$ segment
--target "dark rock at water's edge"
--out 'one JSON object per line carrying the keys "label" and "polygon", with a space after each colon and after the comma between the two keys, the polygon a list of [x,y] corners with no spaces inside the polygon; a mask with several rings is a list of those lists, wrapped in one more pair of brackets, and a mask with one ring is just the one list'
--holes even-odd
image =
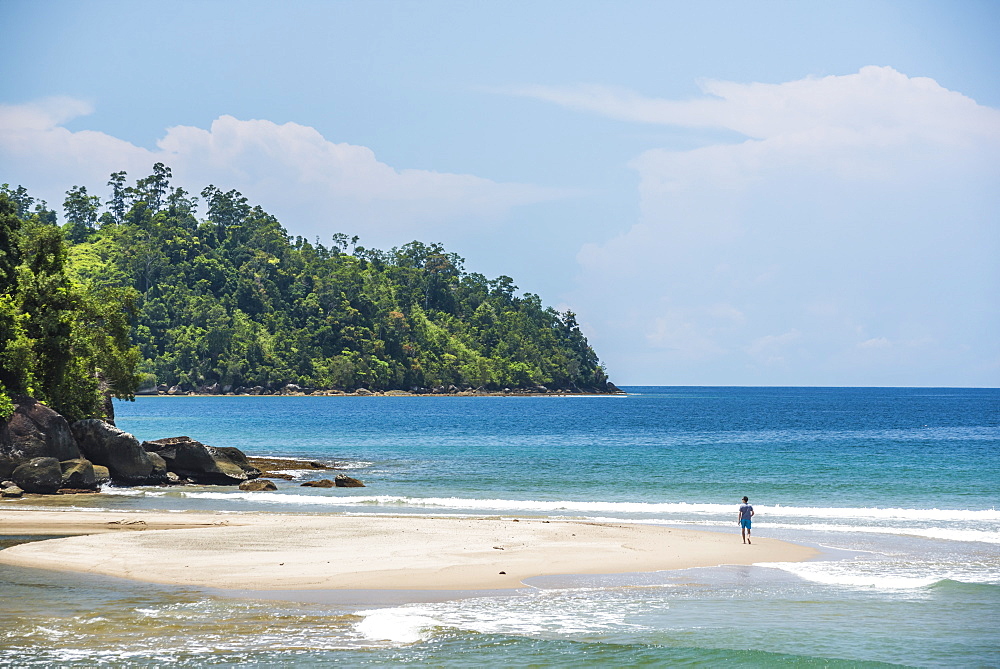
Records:
{"label": "dark rock at water's edge", "polygon": [[16,467],[12,474],[12,479],[16,486],[29,493],[50,494],[56,493],[62,485],[62,472],[59,460],[52,457],[37,457],[24,462]]}
{"label": "dark rock at water's edge", "polygon": [[60,461],[61,475],[61,488],[68,489],[96,490],[99,486],[94,466],[91,461],[82,458]]}
{"label": "dark rock at water's edge", "polygon": [[166,470],[149,456],[134,436],[106,423],[98,419],[88,419],[75,422],[71,427],[83,455],[93,463],[107,467],[112,481],[125,485],[147,485],[164,483],[166,479]]}
{"label": "dark rock at water's edge", "polygon": [[0,498],[9,498],[13,499],[23,497],[24,493],[22,489],[12,482],[4,482],[4,485],[0,489]]}
{"label": "dark rock at water's edge", "polygon": [[[8,420],[0,420],[0,498],[17,498],[25,493],[44,494],[96,492],[108,481],[117,485],[171,485],[189,483],[225,485],[240,485],[261,477],[263,469],[337,469],[332,465],[320,462],[275,458],[249,458],[239,449],[231,447],[211,447],[185,436],[139,443],[134,436],[119,429],[105,419],[87,419],[70,424],[56,412],[31,398],[21,397],[15,399],[14,412]],[[321,486],[357,487],[365,484],[349,477],[338,476],[336,481],[323,480]],[[262,481],[245,489],[262,490],[276,489],[272,481]],[[291,479],[292,475],[279,472],[268,472],[268,476]]]}
{"label": "dark rock at water's edge", "polygon": [[289,458],[278,458],[259,456],[247,456],[249,465],[261,471],[261,476],[286,480],[292,480],[295,476],[284,472],[314,469],[321,470],[332,470],[337,468],[332,465],[310,460],[301,460]]}
{"label": "dark rock at water's edge", "polygon": [[111,482],[110,472],[108,468],[104,466],[94,464],[93,467],[96,483],[98,486]]}
{"label": "dark rock at water's edge", "polygon": [[331,488],[336,486],[335,482],[329,479],[319,479],[321,480],[309,481],[305,482],[301,484],[301,487]]}
{"label": "dark rock at water's edge", "polygon": [[276,485],[271,481],[266,479],[258,479],[247,481],[239,484],[239,489],[243,491],[276,491],[277,489]]}
{"label": "dark rock at water's edge", "polygon": [[244,454],[236,448],[219,448],[211,447],[185,436],[143,442],[142,448],[161,457],[165,461],[167,471],[200,484],[221,485],[238,485],[245,481],[259,477],[261,472],[248,463]]}
{"label": "dark rock at water's edge", "polygon": [[335,483],[336,487],[366,487],[362,481],[339,473],[335,478]]}
{"label": "dark rock at water's edge", "polygon": [[234,447],[213,447],[219,452],[223,454],[240,467],[247,474],[248,478],[255,478],[261,476],[261,471],[250,463],[247,456],[240,450]]}
{"label": "dark rock at water's edge", "polygon": [[17,397],[15,401],[15,409],[13,415],[6,421],[0,421],[0,478],[9,478],[16,467],[29,460],[40,457],[51,457],[59,461],[80,458],[81,454],[67,421],[59,413],[29,397]]}

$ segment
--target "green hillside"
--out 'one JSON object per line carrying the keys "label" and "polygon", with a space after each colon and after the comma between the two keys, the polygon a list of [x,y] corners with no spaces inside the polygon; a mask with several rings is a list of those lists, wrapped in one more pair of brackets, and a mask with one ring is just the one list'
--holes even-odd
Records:
{"label": "green hillside", "polygon": [[[142,385],[179,385],[191,391],[215,384],[224,389],[259,386],[276,389],[290,383],[315,389],[378,390],[449,387],[497,390],[504,388],[597,391],[608,389],[607,376],[572,315],[544,307],[537,294],[519,295],[511,277],[490,278],[464,270],[463,259],[436,244],[414,242],[386,251],[357,246],[358,239],[338,233],[325,242],[290,237],[277,219],[236,192],[207,186],[199,199],[169,184],[170,169],[158,163],[152,175],[127,186],[125,172],[112,174],[106,203],[76,186],[67,193],[63,231],[67,259],[65,271],[72,285],[92,294],[113,290],[136,303],[131,336],[141,356],[138,365]],[[54,213],[23,191],[3,187],[26,231],[58,225]]]}

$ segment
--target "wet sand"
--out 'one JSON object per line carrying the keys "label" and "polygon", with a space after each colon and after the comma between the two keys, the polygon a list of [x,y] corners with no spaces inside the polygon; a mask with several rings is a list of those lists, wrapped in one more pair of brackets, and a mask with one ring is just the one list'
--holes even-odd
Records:
{"label": "wet sand", "polygon": [[0,563],[31,567],[109,575],[156,583],[234,589],[273,590],[347,589],[466,590],[519,588],[525,578],[545,575],[634,573],[708,566],[808,560],[817,553],[811,548],[767,538],[754,539],[753,545],[742,545],[736,526],[732,535],[636,524],[610,524],[485,517],[362,516],[289,514],[53,511],[0,509],[0,534],[62,536],[0,550]]}

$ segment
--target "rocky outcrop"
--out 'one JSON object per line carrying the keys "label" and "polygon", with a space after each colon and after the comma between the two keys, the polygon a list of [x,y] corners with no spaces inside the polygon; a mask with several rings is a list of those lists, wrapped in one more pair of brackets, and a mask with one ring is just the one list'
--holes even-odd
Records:
{"label": "rocky outcrop", "polygon": [[62,472],[59,460],[53,457],[37,457],[29,460],[17,466],[12,473],[12,479],[16,486],[29,493],[54,494],[62,487]]}
{"label": "rocky outcrop", "polygon": [[81,454],[68,423],[60,414],[31,398],[20,397],[16,400],[14,414],[5,422],[0,420],[0,478],[9,478],[17,466],[34,458],[45,457],[54,458],[58,461],[79,458]]}
{"label": "rocky outcrop", "polygon": [[365,487],[365,484],[359,480],[339,473],[335,478],[335,483],[336,487]]}
{"label": "rocky outcrop", "polygon": [[239,484],[239,489],[245,491],[276,491],[277,489],[276,485],[271,481],[266,479],[256,479],[258,480],[245,481]]}
{"label": "rocky outcrop", "polygon": [[320,479],[322,480],[309,481],[302,483],[301,486],[302,487],[331,488],[336,486],[335,482],[329,479]]}
{"label": "rocky outcrop", "polygon": [[237,485],[243,482],[260,476],[260,471],[248,464],[244,454],[235,448],[214,448],[184,436],[143,442],[142,448],[149,452],[159,455],[165,462],[167,470],[199,484],[222,485]]}
{"label": "rocky outcrop", "polygon": [[89,460],[79,458],[59,462],[61,470],[61,488],[94,490],[99,487],[93,465]]}
{"label": "rocky outcrop", "polygon": [[261,476],[262,472],[251,464],[247,456],[240,450],[234,447],[213,447],[219,452],[223,454],[240,467],[246,473],[248,478],[256,478]]}
{"label": "rocky outcrop", "polygon": [[23,496],[24,492],[22,489],[12,482],[3,482],[6,483],[0,489],[0,498],[19,498]]}
{"label": "rocky outcrop", "polygon": [[166,471],[150,458],[134,436],[97,419],[90,419],[75,422],[71,427],[83,456],[96,465],[107,467],[112,481],[124,485],[146,485],[163,483],[166,479]]}

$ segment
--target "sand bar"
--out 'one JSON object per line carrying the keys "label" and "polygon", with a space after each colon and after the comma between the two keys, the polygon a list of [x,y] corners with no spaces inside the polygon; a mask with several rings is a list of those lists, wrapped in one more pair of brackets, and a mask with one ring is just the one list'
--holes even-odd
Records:
{"label": "sand bar", "polygon": [[320,515],[294,514],[236,514],[141,512],[129,513],[0,509],[0,534],[75,535],[18,545],[0,551],[0,563],[38,568],[93,573],[166,584],[264,590],[351,589],[466,590],[520,588],[524,579],[540,575],[633,573],[707,566],[807,560],[817,554],[814,549],[768,538],[755,538],[752,546],[742,544],[735,526],[732,535],[645,525],[547,521],[539,519]]}

